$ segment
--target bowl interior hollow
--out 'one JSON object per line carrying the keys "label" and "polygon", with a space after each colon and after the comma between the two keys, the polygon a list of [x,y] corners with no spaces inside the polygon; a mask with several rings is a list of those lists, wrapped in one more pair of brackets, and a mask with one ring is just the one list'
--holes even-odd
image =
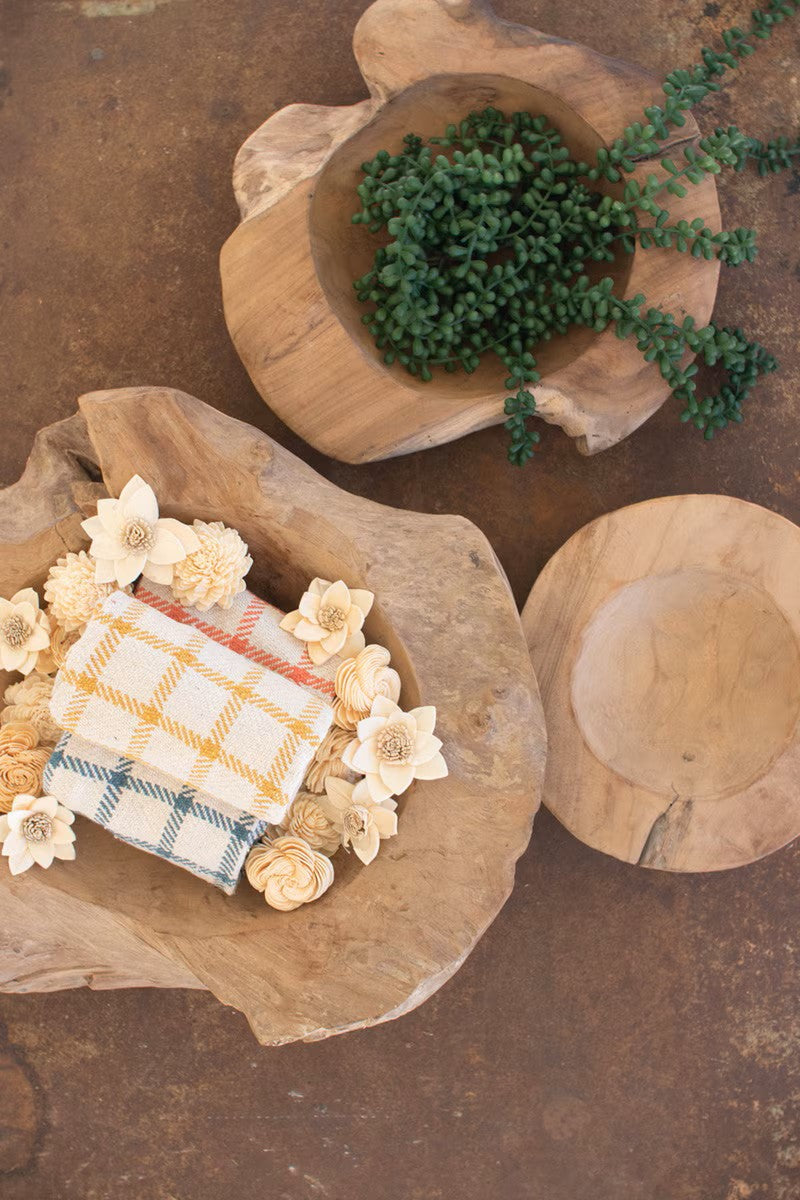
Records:
{"label": "bowl interior hollow", "polygon": [[[574,159],[589,160],[604,141],[595,129],[558,95],[514,78],[482,74],[436,75],[414,84],[384,105],[371,122],[336,149],[320,174],[310,206],[310,241],[317,275],[332,311],[368,360],[412,390],[424,386],[398,363],[388,366],[360,318],[368,309],[357,300],[352,282],[368,270],[383,236],[370,234],[364,225],[353,225],[349,218],[358,208],[357,186],[362,179],[361,165],[383,148],[395,153],[402,149],[402,138],[411,131],[424,139],[443,134],[448,123],[457,123],[472,111],[492,106],[508,114],[520,110],[543,116],[560,132]],[[502,394],[506,369],[497,357],[487,353],[472,376],[461,371],[450,374],[439,368],[424,387],[427,398],[481,397],[495,390]],[[574,327],[569,334],[540,344],[535,351],[542,376],[560,370],[580,356],[597,335],[592,330]],[[633,256],[621,255],[612,263],[597,264],[587,273],[595,277],[610,275],[615,279],[615,290],[623,293],[630,274]]]}
{"label": "bowl interior hollow", "polygon": [[627,781],[669,799],[684,796],[713,801],[743,790],[765,775],[790,743],[800,712],[800,655],[796,637],[787,618],[764,589],[730,574],[695,567],[642,578],[625,586],[599,607],[584,630],[571,681],[572,708],[584,739],[595,756]]}
{"label": "bowl interior hollow", "polygon": [[[87,903],[98,903],[132,921],[143,921],[160,934],[207,937],[211,927],[216,938],[253,930],[265,922],[279,920],[281,915],[265,907],[263,899],[242,877],[234,896],[227,896],[204,881],[162,859],[128,845],[81,816],[76,825],[79,867],[58,863],[40,875],[43,885]],[[358,548],[343,531],[326,527],[321,516],[315,526],[324,546],[309,537],[305,523],[282,525],[224,510],[202,514],[205,519],[219,519],[240,531],[247,541],[255,564],[246,584],[256,595],[286,610],[296,606],[304,589],[316,574],[331,579],[343,578],[352,588],[369,586],[358,567]],[[386,597],[377,596],[364,628],[367,642],[385,645],[402,680],[402,705],[408,710],[421,704],[420,689],[410,656],[387,610]],[[357,875],[358,865],[353,856],[340,851],[336,858],[337,885],[341,890]],[[21,676],[0,672],[0,698],[9,683],[20,681]],[[401,799],[401,810],[415,804],[415,784]],[[40,575],[23,583],[42,591],[43,579]],[[176,514],[188,522],[190,512],[176,509]]]}

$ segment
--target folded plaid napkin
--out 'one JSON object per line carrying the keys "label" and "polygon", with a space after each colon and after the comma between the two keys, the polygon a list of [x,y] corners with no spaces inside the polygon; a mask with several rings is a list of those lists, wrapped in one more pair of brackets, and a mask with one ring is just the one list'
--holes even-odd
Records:
{"label": "folded plaid napkin", "polygon": [[267,827],[267,821],[234,809],[196,789],[175,785],[162,773],[67,733],[63,735],[44,770],[44,787],[66,807],[108,829],[116,838],[186,869],[230,894],[235,890],[248,850]]}
{"label": "folded plaid napkin", "polygon": [[285,613],[246,590],[234,598],[229,610],[215,606],[206,613],[187,608],[175,601],[169,587],[140,580],[135,593],[137,598],[182,624],[192,625],[213,640],[309,690],[315,691],[333,701],[335,674],[341,659],[337,655],[321,666],[312,664],[306,645],[278,626]]}
{"label": "folded plaid napkin", "polygon": [[137,599],[117,591],[107,598],[70,653],[56,680],[51,701],[52,716],[61,727],[88,742],[164,772],[173,779],[273,823],[279,822],[299,789],[312,758],[332,721],[332,705],[321,696],[211,640],[194,626],[181,624]]}

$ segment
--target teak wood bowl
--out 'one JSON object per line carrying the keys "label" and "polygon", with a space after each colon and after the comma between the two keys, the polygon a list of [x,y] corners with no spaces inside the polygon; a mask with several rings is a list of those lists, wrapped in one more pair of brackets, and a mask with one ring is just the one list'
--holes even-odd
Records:
{"label": "teak wood bowl", "polygon": [[[575,155],[586,160],[661,97],[658,81],[648,72],[529,28],[499,20],[481,0],[377,0],[358,21],[352,46],[371,97],[348,108],[293,104],[277,112],[243,144],[234,166],[234,187],[243,220],[221,250],[221,275],[225,316],[233,341],[258,391],[283,421],[319,451],[349,462],[376,460],[440,444],[503,420],[505,368],[489,354],[474,375],[438,373],[430,383],[420,383],[398,364],[386,367],[363,323],[352,284],[369,266],[377,243],[361,226],[352,226],[360,164],[381,149],[398,150],[407,131],[427,136],[487,105],[545,115],[560,131]],[[645,362],[631,340],[619,341],[611,328],[600,334],[577,328],[537,350],[543,378],[535,390],[540,416],[564,429],[588,455],[611,446],[635,430],[670,394],[656,366]],[[641,293],[679,318],[691,313],[701,325],[711,317],[720,265],[670,250],[639,250],[610,269],[625,297]],[[719,207],[712,177],[670,204],[674,219],[701,217],[714,230],[719,229]],[[691,116],[669,144],[677,148],[699,136]],[[655,160],[641,160],[631,178],[663,173],[658,161],[668,147]]]}
{"label": "teak wood bowl", "polygon": [[647,501],[599,518],[579,531],[555,554],[536,581],[522,615],[542,694],[550,742],[544,802],[581,841],[627,862],[674,871],[710,871],[743,865],[776,850],[800,834],[800,528],[762,507],[724,496],[689,495]]}
{"label": "teak wood bowl", "polygon": [[366,628],[368,639],[386,645],[403,680],[403,702],[435,704],[450,771],[446,781],[414,784],[400,803],[400,831],[367,869],[342,851],[336,858],[336,883],[322,899],[290,914],[275,913],[244,880],[231,898],[174,866],[127,846],[88,821],[78,819],[77,861],[13,878],[0,863],[0,990],[24,992],[88,985],[93,987],[156,986],[204,988],[244,1012],[259,1040],[269,1044],[322,1037],[390,1019],[419,1005],[454,973],[499,910],[512,888],[515,862],[527,844],[540,796],[546,754],[542,710],[514,599],[488,542],[470,522],[459,517],[422,515],[384,507],[341,491],[264,435],[182,393],[155,387],[84,395],[81,413],[40,433],[22,480],[0,494],[0,596],[30,584],[40,589],[49,567],[66,550],[86,546],[79,522],[105,489],[115,496],[135,471],[153,484],[166,516],[222,520],[242,532],[254,559],[250,587],[292,608],[308,580],[317,574],[371,588],[377,599]]}

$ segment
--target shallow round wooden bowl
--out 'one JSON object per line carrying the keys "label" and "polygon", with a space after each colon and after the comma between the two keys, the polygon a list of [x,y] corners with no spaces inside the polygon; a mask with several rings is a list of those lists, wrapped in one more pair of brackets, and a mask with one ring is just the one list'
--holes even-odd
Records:
{"label": "shallow round wooden bowl", "polygon": [[265,436],[177,391],[143,387],[83,396],[80,414],[40,433],[23,479],[0,494],[0,596],[30,584],[40,589],[49,567],[63,551],[86,546],[79,522],[106,490],[116,495],[134,471],[153,484],[166,515],[224,521],[243,533],[255,562],[248,584],[280,605],[293,607],[310,577],[339,578],[374,591],[377,599],[366,628],[367,640],[387,645],[402,678],[404,704],[434,703],[451,773],[445,781],[414,784],[400,802],[400,830],[367,869],[342,851],[336,857],[336,882],[322,900],[287,915],[272,911],[244,879],[232,898],[177,868],[115,840],[104,830],[78,817],[77,861],[14,878],[0,868],[0,990],[21,992],[73,987],[159,986],[205,988],[245,1013],[257,1037],[265,1044],[319,1038],[397,1017],[425,1000],[459,967],[511,892],[515,862],[527,845],[542,783],[546,747],[542,710],[515,603],[489,544],[472,523],[458,517],[421,515],[383,507],[337,489]]}
{"label": "shallow round wooden bowl", "polygon": [[541,688],[550,742],[544,802],[570,830],[589,845],[633,864],[677,871],[710,871],[743,865],[776,850],[800,833],[800,528],[773,512],[731,497],[702,495],[661,498],[619,510],[584,527],[553,556],[534,586],[523,613],[523,623]]}
{"label": "shallow round wooden bowl", "polygon": [[[545,114],[577,157],[586,160],[661,97],[658,80],[642,70],[524,27],[500,21],[478,0],[378,0],[363,14],[354,34],[354,50],[371,97],[349,108],[296,104],[278,111],[243,144],[234,167],[234,186],[243,221],[222,249],[221,272],[225,315],[233,341],[258,391],[283,420],[318,450],[351,463],[379,459],[439,444],[503,420],[505,368],[489,355],[473,375],[439,373],[423,384],[397,364],[387,367],[360,319],[364,311],[351,286],[369,267],[378,241],[349,219],[356,208],[361,163],[383,148],[396,152],[409,130],[428,137],[483,106]],[[647,364],[630,341],[620,342],[610,328],[601,334],[578,328],[540,348],[541,383],[536,390],[538,410],[546,420],[561,425],[584,453],[593,453],[617,443],[650,416],[670,394],[655,364]],[[641,293],[679,318],[689,313],[705,324],[713,309],[719,266],[668,250],[639,250],[610,267],[621,295]],[[702,217],[711,228],[719,229],[719,209],[712,177],[671,204],[674,219]],[[642,160],[632,178],[663,173],[657,160]],[[699,133],[691,117],[673,142],[688,145]]]}

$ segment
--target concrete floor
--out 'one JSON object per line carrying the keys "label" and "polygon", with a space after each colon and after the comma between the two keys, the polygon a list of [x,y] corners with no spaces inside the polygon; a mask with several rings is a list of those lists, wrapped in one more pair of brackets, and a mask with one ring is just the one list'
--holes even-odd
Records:
{"label": "concrete floor", "polygon": [[[5,1200],[210,1200],[242,1194],[280,1200],[451,1200],[792,1200],[800,1195],[797,844],[746,870],[709,877],[672,877],[621,865],[583,847],[543,812],[510,902],[459,974],[429,1003],[400,1022],[319,1044],[260,1050],[240,1016],[203,994],[145,991],[0,997],[0,1192]],[[751,175],[724,178],[720,190],[726,225],[754,225],[761,235],[759,264],[723,276],[716,316],[757,334],[783,364],[749,402],[746,424],[709,444],[679,424],[671,403],[625,443],[591,461],[579,457],[561,431],[545,426],[540,460],[523,473],[506,466],[502,430],[490,430],[439,450],[362,469],[331,463],[301,445],[263,406],[235,356],[222,321],[217,273],[217,251],[237,219],[228,176],[236,147],[270,112],[295,99],[346,105],[365,93],[350,51],[350,33],[365,0],[130,0],[126,3],[0,0],[1,484],[18,477],[36,429],[71,412],[80,391],[134,383],[173,384],[269,432],[343,487],[394,505],[470,516],[491,537],[521,603],[546,559],[582,524],[609,509],[659,494],[693,491],[737,494],[799,520],[797,401],[800,282],[800,173],[762,182]],[[745,17],[746,4],[672,0],[502,0],[500,13],[662,71],[693,60],[715,29]],[[795,22],[703,110],[703,128],[738,121],[759,136],[800,125],[800,29]]]}

